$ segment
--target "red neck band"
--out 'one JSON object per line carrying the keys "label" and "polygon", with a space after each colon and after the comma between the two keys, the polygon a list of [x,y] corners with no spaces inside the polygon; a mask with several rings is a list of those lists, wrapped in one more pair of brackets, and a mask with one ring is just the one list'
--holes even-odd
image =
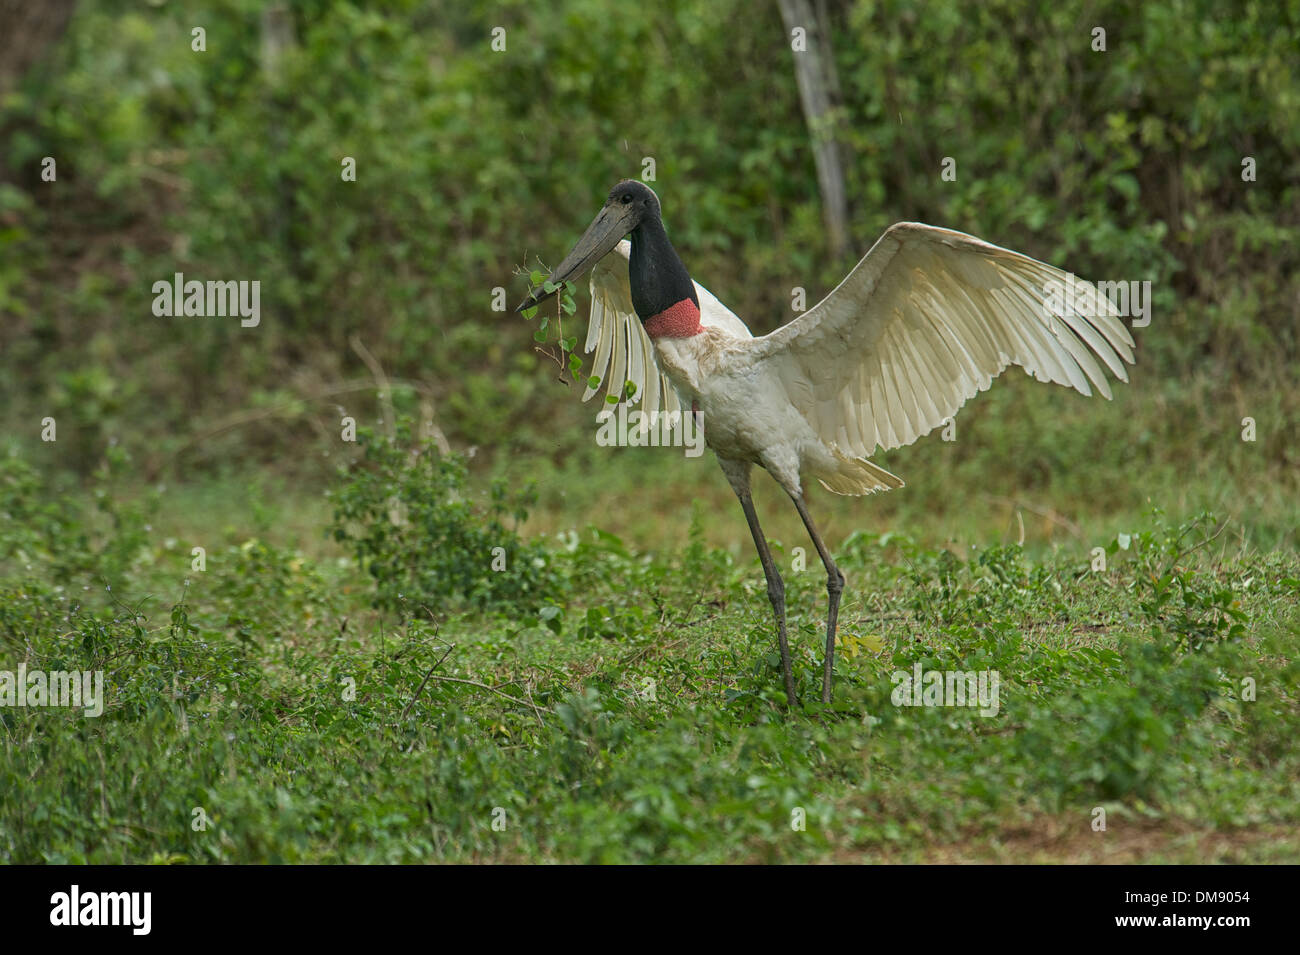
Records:
{"label": "red neck band", "polygon": [[678,302],[667,309],[652,316],[644,321],[644,327],[647,333],[652,339],[665,338],[688,338],[700,333],[704,330],[699,320],[700,312],[694,301],[688,298]]}

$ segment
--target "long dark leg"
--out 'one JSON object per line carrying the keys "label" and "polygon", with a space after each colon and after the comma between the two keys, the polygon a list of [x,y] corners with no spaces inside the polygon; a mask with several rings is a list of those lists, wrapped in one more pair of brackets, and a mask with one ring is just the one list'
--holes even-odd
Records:
{"label": "long dark leg", "polygon": [[783,581],[772,557],[769,546],[763,533],[749,492],[737,490],[764,572],[767,584],[768,593],[776,621],[785,689],[788,701],[792,706],[796,701],[786,626],[786,613]]}
{"label": "long dark leg", "polygon": [[823,542],[814,522],[803,500],[801,495],[793,494],[792,499],[818,552],[827,572],[828,606],[826,648],[824,664],[822,702],[827,703],[831,702],[835,637],[837,630],[839,604],[845,580]]}

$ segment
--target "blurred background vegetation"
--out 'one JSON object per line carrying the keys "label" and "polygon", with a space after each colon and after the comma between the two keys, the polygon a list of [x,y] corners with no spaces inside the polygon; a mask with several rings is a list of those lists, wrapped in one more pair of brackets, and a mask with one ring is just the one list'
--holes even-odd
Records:
{"label": "blurred background vegetation", "polygon": [[[1152,281],[1155,300],[1132,383],[1107,407],[1019,381],[1000,385],[965,409],[957,443],[929,439],[884,457],[912,486],[850,512],[869,525],[923,515],[983,516],[1003,532],[1019,504],[1033,540],[1066,531],[1083,515],[1134,512],[1163,491],[1173,511],[1207,504],[1240,512],[1264,544],[1294,539],[1300,267],[1300,3],[1196,1],[1059,4],[834,0],[814,3],[419,2],[63,0],[14,25],[0,83],[0,391],[6,452],[30,458],[54,487],[73,489],[108,461],[125,477],[124,495],[167,481],[174,501],[186,487],[225,487],[176,506],[223,516],[323,486],[340,454],[340,415],[376,425],[391,402],[472,456],[475,475],[542,477],[538,529],[599,518],[654,542],[653,514],[693,496],[726,498],[716,471],[655,451],[597,449],[593,413],[532,348],[532,327],[491,305],[498,286],[512,305],[527,287],[518,267],[558,261],[616,180],[639,175],[652,157],[669,229],[690,271],[760,333],[792,318],[790,289],[801,285],[815,303],[894,220],[914,219],[968,231],[1095,279]],[[190,278],[260,280],[262,320],[154,317],[151,284],[178,271]],[[812,139],[783,12],[813,17],[830,98]],[[829,140],[841,165],[847,245],[830,236],[814,152]],[[58,420],[57,444],[39,441],[44,416]],[[1258,441],[1240,440],[1244,416],[1257,419]],[[57,160],[57,182],[41,181],[43,157]],[[343,157],[356,158],[356,182],[341,179]],[[956,159],[956,181],[940,179],[944,157]],[[206,30],[206,52],[191,50],[194,27]],[[738,518],[724,532],[744,541]]]}

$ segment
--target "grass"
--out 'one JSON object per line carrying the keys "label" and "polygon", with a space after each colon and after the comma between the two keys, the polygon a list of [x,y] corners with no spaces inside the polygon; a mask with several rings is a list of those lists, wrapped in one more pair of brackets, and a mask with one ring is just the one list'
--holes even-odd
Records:
{"label": "grass", "polygon": [[[535,537],[538,591],[517,592],[420,576],[459,542],[489,529],[508,546],[516,531],[494,520],[487,495],[407,453],[361,459],[321,497],[257,474],[140,492],[123,461],[103,469],[89,495],[51,493],[17,457],[4,460],[0,570],[0,670],[104,670],[108,702],[98,719],[64,708],[0,708],[0,861],[119,862],[1300,861],[1296,635],[1300,632],[1300,559],[1273,515],[1070,507],[1054,483],[1018,497],[984,484],[994,502],[980,510],[963,482],[944,500],[942,467],[905,471],[917,500],[817,501],[847,580],[833,705],[817,704],[825,593],[823,574],[774,494],[759,499],[785,575],[800,706],[784,701],[763,578],[710,462],[629,456],[592,471],[581,458],[545,473],[524,537]],[[924,671],[999,673],[996,716],[965,706],[897,706],[898,677],[919,664]],[[333,510],[350,501],[335,527],[389,522],[384,486],[429,504],[362,555],[325,535]],[[1153,490],[1172,503],[1218,501],[1213,479]],[[669,473],[700,473],[696,504],[674,499]],[[385,595],[375,562],[410,570],[407,590]],[[420,542],[436,531],[444,542],[436,554]],[[193,570],[195,544],[205,547],[205,570]],[[1257,494],[1282,500],[1276,480]]]}

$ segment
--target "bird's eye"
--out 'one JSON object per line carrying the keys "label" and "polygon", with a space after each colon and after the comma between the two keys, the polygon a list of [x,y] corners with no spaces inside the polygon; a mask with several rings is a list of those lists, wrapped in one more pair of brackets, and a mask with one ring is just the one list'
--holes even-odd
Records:
{"label": "bird's eye", "polygon": [[621,202],[624,204],[629,204],[632,200],[631,194],[624,194],[621,198]]}

